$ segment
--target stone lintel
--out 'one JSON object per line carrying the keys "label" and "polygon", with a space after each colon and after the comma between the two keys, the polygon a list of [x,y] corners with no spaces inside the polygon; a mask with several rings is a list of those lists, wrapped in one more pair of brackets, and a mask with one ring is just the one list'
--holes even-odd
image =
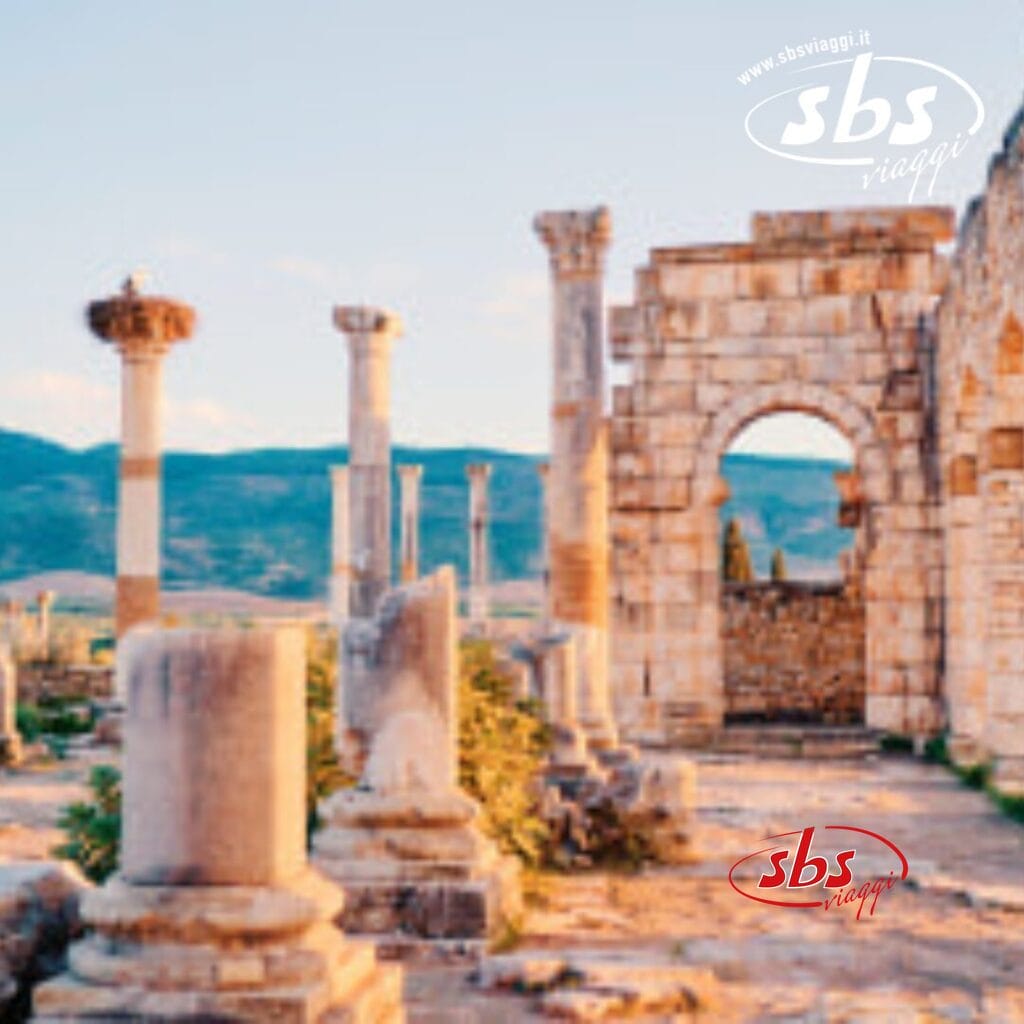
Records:
{"label": "stone lintel", "polygon": [[829,210],[756,212],[752,218],[752,234],[755,242],[767,242],[785,239],[831,239],[845,237],[888,237],[922,235],[927,236],[932,243],[952,241],[956,230],[956,211],[950,206],[904,206],[899,207],[866,207]]}

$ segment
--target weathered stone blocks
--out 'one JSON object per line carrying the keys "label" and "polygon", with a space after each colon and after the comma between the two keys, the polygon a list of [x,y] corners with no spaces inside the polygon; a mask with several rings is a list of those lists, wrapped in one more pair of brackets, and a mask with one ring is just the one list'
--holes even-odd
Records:
{"label": "weathered stone blocks", "polygon": [[125,738],[122,869],[108,883],[84,896],[81,911],[92,933],[69,951],[69,972],[35,990],[34,1007],[38,1021],[97,1020],[402,1021],[400,970],[377,965],[372,945],[348,942],[332,923],[345,902],[339,888],[308,867],[305,854],[305,681],[304,634],[295,627],[222,631],[135,631],[122,654],[129,693]]}

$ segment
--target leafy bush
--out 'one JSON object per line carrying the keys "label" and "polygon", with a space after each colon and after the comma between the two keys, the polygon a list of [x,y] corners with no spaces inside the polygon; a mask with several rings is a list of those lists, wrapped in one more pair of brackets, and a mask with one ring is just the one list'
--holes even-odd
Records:
{"label": "leafy bush", "polygon": [[550,744],[550,735],[534,701],[516,701],[512,681],[497,665],[491,644],[476,639],[462,644],[458,696],[459,740],[459,780],[462,787],[482,805],[484,829],[504,852],[514,854],[532,867],[541,864],[551,841],[550,828],[540,815],[540,779]]}
{"label": "leafy bush", "polygon": [[318,809],[319,801],[338,789],[352,784],[356,781],[343,770],[338,761],[334,743],[335,725],[336,644],[324,636],[311,635],[309,646],[307,674],[307,772],[306,787],[307,835],[311,836],[321,825]]}
{"label": "leafy bush", "polygon": [[121,776],[118,769],[110,765],[95,765],[90,773],[89,786],[92,792],[92,801],[75,802],[62,810],[58,824],[68,835],[67,841],[53,850],[56,856],[74,861],[88,878],[97,883],[103,882],[117,868],[121,829]]}

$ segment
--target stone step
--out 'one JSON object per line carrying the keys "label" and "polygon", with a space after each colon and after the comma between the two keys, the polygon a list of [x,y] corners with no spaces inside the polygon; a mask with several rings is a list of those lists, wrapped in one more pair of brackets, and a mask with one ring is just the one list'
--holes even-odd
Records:
{"label": "stone step", "polygon": [[857,758],[879,752],[879,733],[862,727],[735,725],[720,729],[709,748],[720,753],[746,753],[772,757],[837,758]]}

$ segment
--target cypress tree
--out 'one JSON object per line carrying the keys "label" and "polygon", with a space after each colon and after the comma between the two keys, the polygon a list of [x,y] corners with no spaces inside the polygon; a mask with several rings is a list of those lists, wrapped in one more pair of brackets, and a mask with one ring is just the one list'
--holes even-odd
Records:
{"label": "cypress tree", "polygon": [[733,516],[726,525],[722,549],[722,576],[724,580],[732,582],[753,582],[754,576],[750,553],[738,519]]}

